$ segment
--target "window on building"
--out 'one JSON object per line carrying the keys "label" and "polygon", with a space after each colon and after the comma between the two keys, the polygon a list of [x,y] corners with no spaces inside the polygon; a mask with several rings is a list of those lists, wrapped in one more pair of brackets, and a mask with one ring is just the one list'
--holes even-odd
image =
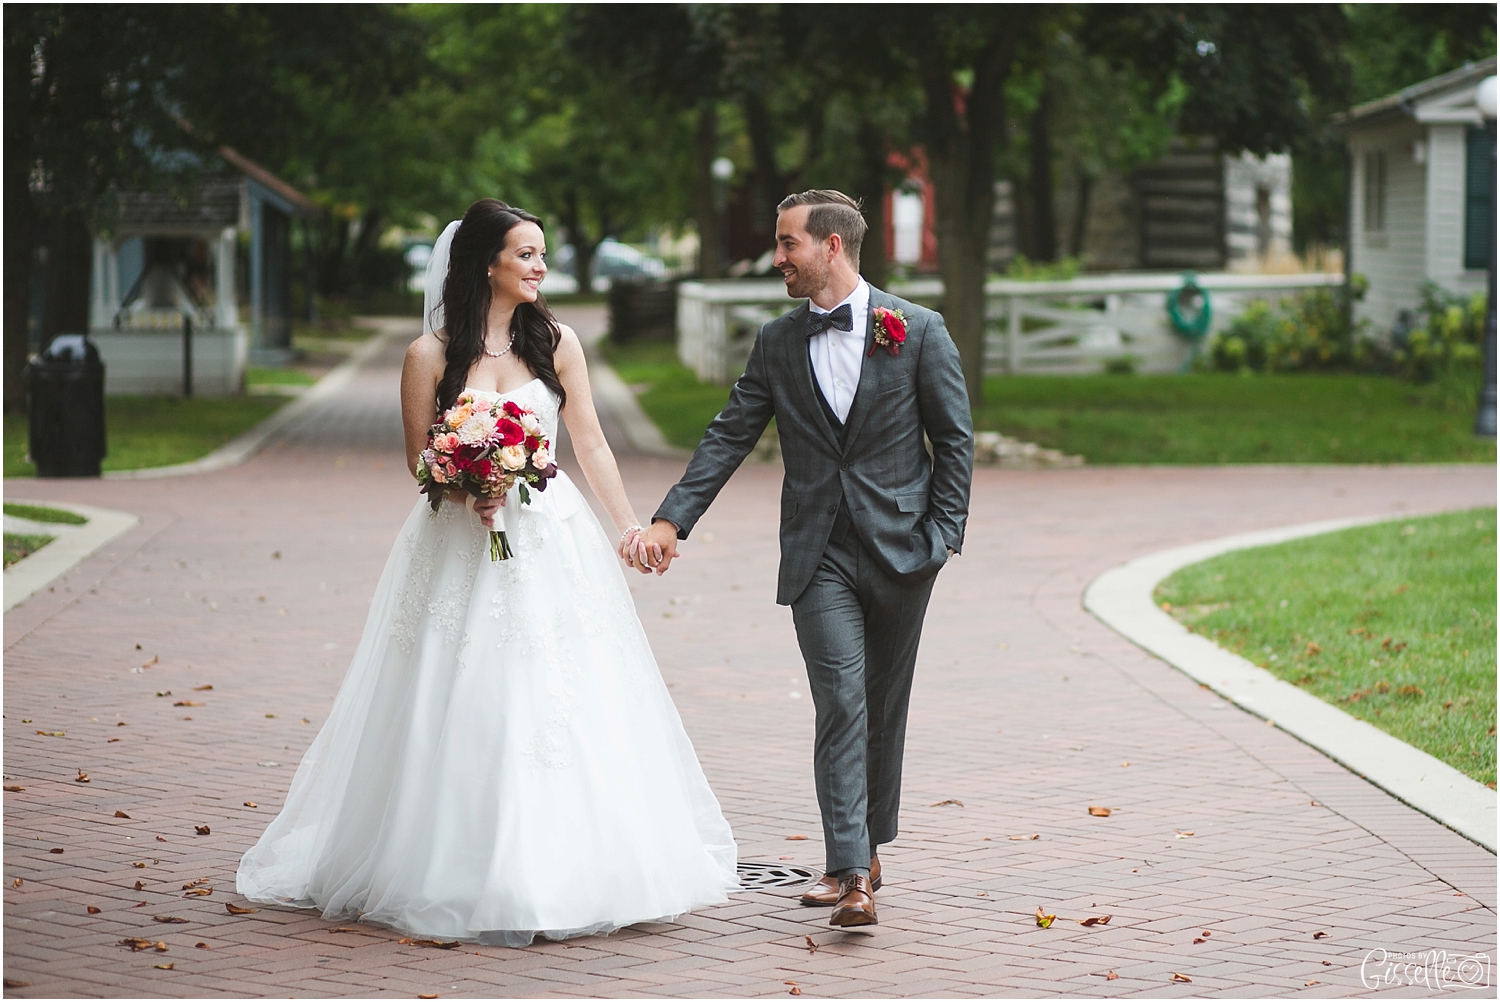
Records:
{"label": "window on building", "polygon": [[1496,223],[1495,211],[1492,205],[1495,135],[1489,128],[1476,128],[1468,129],[1466,140],[1464,264],[1465,269],[1487,269],[1489,265],[1490,245]]}
{"label": "window on building", "polygon": [[1369,151],[1364,154],[1364,211],[1363,215],[1364,229],[1366,233],[1384,233],[1386,226],[1386,155],[1384,151]]}

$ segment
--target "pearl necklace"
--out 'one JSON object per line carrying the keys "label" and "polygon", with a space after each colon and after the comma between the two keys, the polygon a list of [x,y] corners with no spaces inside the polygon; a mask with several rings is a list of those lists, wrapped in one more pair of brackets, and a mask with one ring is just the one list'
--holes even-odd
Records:
{"label": "pearl necklace", "polygon": [[497,352],[490,351],[486,346],[483,351],[486,356],[497,359],[502,357],[511,351],[514,341],[514,336],[512,333],[505,349]]}

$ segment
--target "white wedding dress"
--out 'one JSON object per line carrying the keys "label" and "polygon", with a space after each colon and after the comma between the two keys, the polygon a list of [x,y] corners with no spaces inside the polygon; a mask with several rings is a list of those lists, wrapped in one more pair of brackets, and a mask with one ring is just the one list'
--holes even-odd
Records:
{"label": "white wedding dress", "polygon": [[[303,758],[281,812],[239,864],[236,888],[254,902],[318,908],[330,919],[361,918],[422,937],[521,946],[539,935],[553,939],[606,932],[723,902],[736,889],[736,846],[655,663],[609,538],[575,485],[562,472],[523,506],[513,490],[501,515],[514,556],[498,563],[489,559],[488,531],[468,509],[445,501],[435,514],[424,497],[408,517],[377,587],[362,639],[324,727]],[[533,408],[555,443],[559,403],[539,379],[503,396]]]}

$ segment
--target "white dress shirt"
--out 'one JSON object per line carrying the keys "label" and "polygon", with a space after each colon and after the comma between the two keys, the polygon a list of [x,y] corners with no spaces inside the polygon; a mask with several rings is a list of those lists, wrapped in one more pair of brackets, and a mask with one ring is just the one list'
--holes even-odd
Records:
{"label": "white dress shirt", "polygon": [[[862,277],[853,292],[834,308],[847,304],[851,308],[853,327],[849,332],[831,328],[809,338],[809,351],[813,371],[823,395],[840,421],[845,423],[859,383],[870,319],[870,288]],[[809,301],[810,312],[822,314],[833,311],[822,309]]]}

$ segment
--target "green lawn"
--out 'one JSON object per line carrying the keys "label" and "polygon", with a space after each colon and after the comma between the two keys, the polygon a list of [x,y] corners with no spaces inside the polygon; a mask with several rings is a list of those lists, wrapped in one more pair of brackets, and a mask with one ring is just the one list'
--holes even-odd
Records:
{"label": "green lawn", "polygon": [[1439,758],[1493,788],[1496,775],[1496,511],[1490,508],[1383,523],[1261,548],[1233,552],[1178,571],[1159,586],[1155,598],[1186,626],[1334,705]]}
{"label": "green lawn", "polygon": [[[287,403],[288,397],[276,395],[217,398],[135,397],[106,397],[107,449],[103,470],[127,470],[175,464],[201,458],[245,431]],[[35,468],[27,459],[27,423],[24,416],[7,414],[4,419],[4,476],[35,476]]]}
{"label": "green lawn", "polygon": [[38,535],[3,533],[3,568],[8,568],[13,564],[51,542],[56,538],[48,535]]}
{"label": "green lawn", "polygon": [[78,525],[86,524],[88,519],[73,512],[55,508],[19,503],[3,503],[4,514],[39,522]]}
{"label": "green lawn", "polygon": [[293,386],[312,385],[317,381],[317,377],[300,369],[288,367],[284,368],[272,367],[249,367],[246,371],[246,386]]}
{"label": "green lawn", "polygon": [[637,390],[645,388],[637,397],[642,407],[672,445],[687,449],[695,448],[707,426],[728,401],[729,387],[701,383],[693,372],[678,361],[675,344],[668,342],[643,342],[619,346],[606,343],[602,346],[607,359],[626,384]]}
{"label": "green lawn", "polygon": [[[975,428],[993,430],[1084,457],[1090,464],[1496,462],[1495,443],[1472,436],[1473,402],[1438,386],[1416,386],[1388,377],[1343,375],[1260,375],[1191,374],[1179,375],[990,377],[985,381],[986,403],[975,413]],[[677,360],[675,346],[668,342],[605,347],[605,356],[629,385],[648,387],[638,400],[673,445],[691,449],[728,398],[728,388],[703,384]]]}
{"label": "green lawn", "polygon": [[985,381],[986,403],[975,415],[976,428],[993,430],[1083,457],[1092,464],[1495,462],[1495,443],[1472,436],[1473,407],[1431,387],[1416,387],[1389,377],[1347,375],[1263,375],[1192,374],[1184,375],[991,377]]}

